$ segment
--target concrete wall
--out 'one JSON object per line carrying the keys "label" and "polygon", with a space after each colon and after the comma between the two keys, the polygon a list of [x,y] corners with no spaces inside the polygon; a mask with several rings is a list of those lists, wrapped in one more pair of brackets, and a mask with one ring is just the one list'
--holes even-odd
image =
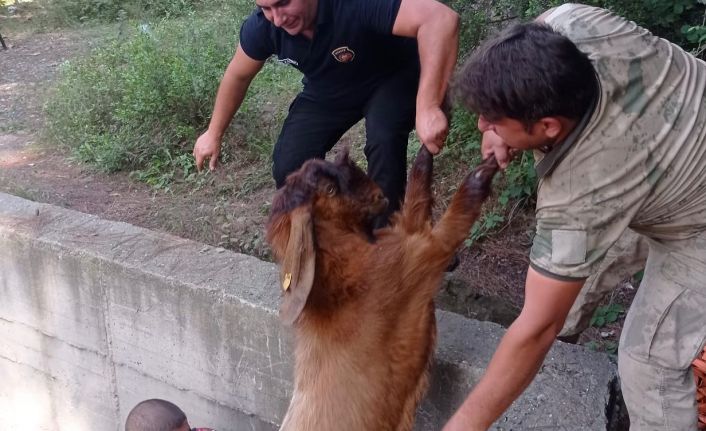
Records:
{"label": "concrete wall", "polygon": [[[130,408],[143,399],[157,397],[171,400],[185,409],[192,426],[211,426],[221,431],[274,430],[285,412],[292,389],[291,334],[279,324],[276,313],[279,295],[276,266],[247,256],[124,224],[0,194],[0,428],[11,430],[60,430],[83,431],[120,430]],[[609,424],[616,369],[606,356],[561,343],[554,348],[532,386],[495,425],[496,430],[527,429],[605,430]],[[440,338],[431,391],[419,411],[417,430],[439,430],[481,374],[504,330],[496,324],[467,320],[455,314],[438,312]]]}

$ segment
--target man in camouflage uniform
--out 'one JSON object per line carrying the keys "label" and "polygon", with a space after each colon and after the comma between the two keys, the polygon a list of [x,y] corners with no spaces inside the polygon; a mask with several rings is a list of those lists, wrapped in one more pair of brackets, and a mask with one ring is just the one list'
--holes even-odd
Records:
{"label": "man in camouflage uniform", "polygon": [[535,23],[515,26],[479,49],[461,71],[458,84],[464,102],[479,115],[478,127],[483,133],[483,156],[495,154],[503,168],[513,151],[534,149],[540,179],[536,212],[537,226],[525,288],[526,294],[523,311],[504,336],[482,379],[444,430],[485,430],[492,424],[533,379],[587,277],[598,270],[608,251],[628,228],[647,238],[649,254],[642,283],[626,319],[619,346],[619,374],[633,430],[693,430],[696,426],[695,389],[690,363],[704,345],[706,334],[706,108],[704,104],[706,64],[672,44],[603,9],[567,3],[542,15]]}

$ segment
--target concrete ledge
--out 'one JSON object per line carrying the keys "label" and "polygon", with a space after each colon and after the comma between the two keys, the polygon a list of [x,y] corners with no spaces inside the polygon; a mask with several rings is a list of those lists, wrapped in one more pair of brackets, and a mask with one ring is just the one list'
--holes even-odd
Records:
{"label": "concrete ledge", "polygon": [[[223,431],[274,430],[286,411],[292,388],[291,334],[279,324],[276,313],[279,297],[276,265],[187,240],[0,193],[0,369],[0,423],[9,429],[94,430],[120,430],[130,408],[142,399],[156,397],[172,400],[185,410],[193,426],[209,426]],[[531,387],[495,425],[494,429],[606,430],[608,426],[608,416],[616,379],[616,368],[606,356],[558,342]],[[439,311],[439,347],[430,391],[419,412],[417,430],[437,430],[453,412],[482,373],[504,331],[496,324],[468,320],[458,315]]]}

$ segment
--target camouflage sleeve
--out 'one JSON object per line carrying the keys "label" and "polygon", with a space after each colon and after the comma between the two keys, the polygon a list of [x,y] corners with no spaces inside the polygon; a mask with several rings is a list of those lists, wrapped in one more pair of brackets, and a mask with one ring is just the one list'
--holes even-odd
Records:
{"label": "camouflage sleeve", "polygon": [[[605,156],[598,156],[587,160],[580,146],[556,167],[552,175],[541,180],[538,195],[536,215],[537,223],[535,236],[530,254],[531,265],[538,271],[559,279],[582,279],[588,277],[600,264],[609,248],[616,242],[624,230],[629,226],[645,197],[647,190],[641,185],[639,173],[626,169],[620,170],[609,158],[616,157],[615,153]],[[622,160],[622,156],[613,160]]]}

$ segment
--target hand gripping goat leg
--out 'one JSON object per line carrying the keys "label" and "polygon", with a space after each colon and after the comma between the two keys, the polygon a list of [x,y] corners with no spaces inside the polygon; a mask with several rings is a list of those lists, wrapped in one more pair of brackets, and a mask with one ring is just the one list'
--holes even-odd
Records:
{"label": "hand gripping goat leg", "polygon": [[387,203],[379,188],[343,152],[334,163],[313,159],[289,177],[274,199],[267,227],[267,238],[280,265],[283,293],[280,315],[284,323],[293,326],[295,335],[295,371],[293,397],[280,429],[287,431],[409,431],[413,429],[415,411],[427,386],[427,376],[436,336],[433,298],[440,286],[444,271],[455,251],[467,236],[489,191],[497,165],[494,160],[486,160],[465,178],[439,222],[433,227],[431,217],[432,155],[423,147],[412,166],[403,208],[392,217],[390,226],[372,232],[372,222],[375,216],[383,212]]}

